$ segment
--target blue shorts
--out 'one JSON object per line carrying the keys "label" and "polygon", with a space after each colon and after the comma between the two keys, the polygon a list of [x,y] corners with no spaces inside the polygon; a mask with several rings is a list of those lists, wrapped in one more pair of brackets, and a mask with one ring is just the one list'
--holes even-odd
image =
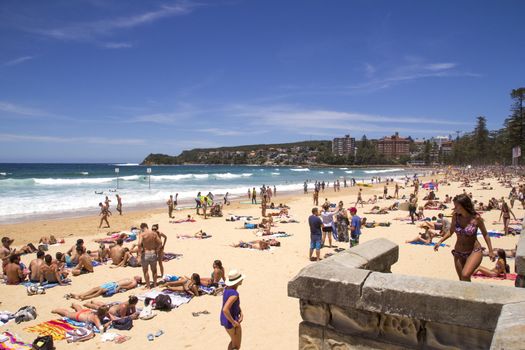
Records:
{"label": "blue shorts", "polygon": [[104,294],[105,297],[109,297],[117,293],[118,291],[118,287],[119,287],[118,283],[114,282],[109,282],[102,285],[101,284],[101,288],[106,290],[106,292]]}
{"label": "blue shorts", "polygon": [[311,239],[310,248],[310,249],[314,249],[319,250],[321,249],[321,239]]}

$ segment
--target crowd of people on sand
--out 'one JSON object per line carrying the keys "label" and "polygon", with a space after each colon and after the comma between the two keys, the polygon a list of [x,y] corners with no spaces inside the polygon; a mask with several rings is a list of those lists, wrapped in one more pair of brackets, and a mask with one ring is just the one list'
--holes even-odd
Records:
{"label": "crowd of people on sand", "polygon": [[[358,206],[373,205],[365,214],[376,215],[407,209],[408,215],[399,219],[418,226],[423,232],[405,243],[432,245],[437,252],[454,233],[458,237],[452,253],[454,266],[460,280],[469,282],[474,274],[492,277],[504,276],[510,271],[506,259],[516,251],[494,248],[482,216],[483,211],[498,210],[504,227],[503,234],[515,234],[511,229],[512,219],[517,220],[513,210],[517,200],[525,210],[525,184],[519,184],[525,177],[516,171],[500,168],[487,168],[476,172],[452,169],[440,174],[440,180],[422,183],[417,176],[397,179],[375,177],[373,182],[382,188],[382,195],[374,194],[368,199],[364,198],[366,186],[360,186],[355,200],[347,208],[342,200],[334,204],[327,198],[319,205],[319,195],[331,186],[336,193],[341,187],[359,186],[355,179],[337,179],[331,183],[323,181],[304,181],[304,194],[313,186],[313,206],[308,221],[310,232],[309,261],[320,261],[323,247],[333,248],[335,243],[348,244],[349,249],[358,245],[363,228],[388,227],[390,222],[372,222],[358,215]],[[92,299],[135,289],[139,286],[148,289],[160,287],[169,291],[196,297],[202,294],[202,288],[212,288],[223,297],[220,322],[230,337],[229,349],[239,349],[241,345],[243,316],[238,289],[246,276],[233,268],[227,275],[220,259],[214,261],[211,277],[203,277],[194,271],[189,277],[165,274],[164,258],[168,236],[161,231],[158,224],[143,223],[127,232],[110,232],[106,237],[97,239],[98,248],[90,251],[81,237],[66,252],[57,252],[53,257],[46,252],[49,245],[65,242],[52,236],[42,237],[37,248],[32,243],[16,249],[12,247],[13,240],[3,236],[0,257],[6,284],[15,285],[27,282],[41,285],[50,284],[66,285],[72,283],[76,276],[95,273],[97,264],[108,264],[111,268],[142,267],[142,276],[116,279],[88,289],[81,293],[68,293],[64,296],[86,304],[73,303],[70,308],[55,308],[52,312],[63,317],[93,325],[103,332],[114,323],[126,318],[140,319],[139,299],[132,294],[123,302],[107,303]],[[256,229],[260,239],[232,243],[232,247],[265,250],[282,245],[276,238],[287,233],[274,230],[276,223],[300,222],[290,214],[291,208],[283,203],[275,205],[276,187],[263,185],[258,191],[255,187],[248,190],[249,203],[260,205],[261,217],[229,215],[225,221],[241,222],[243,229]],[[438,195],[440,186],[446,186],[453,182],[461,183],[465,188],[479,184],[488,189],[492,185],[484,179],[496,178],[499,184],[509,188],[508,204],[506,198],[492,198],[485,204],[474,199],[474,195],[466,190],[454,197],[446,195],[441,201]],[[195,198],[196,217],[223,217],[223,207],[231,203],[227,192],[220,201],[210,192],[205,196],[200,191]],[[100,228],[104,222],[109,229],[110,199],[106,196],[105,201],[100,203]],[[178,204],[178,192],[167,200],[168,216],[172,220]],[[200,230],[192,235],[180,235],[176,238],[210,238],[210,234]],[[496,262],[492,269],[480,265],[484,255]],[[27,267],[20,260],[21,254],[36,254]],[[117,212],[122,216],[122,198],[117,194]],[[185,219],[169,222],[176,223],[195,221],[189,214]],[[441,211],[434,217],[427,217],[425,213],[432,210]],[[477,238],[480,231],[486,245],[486,250]],[[421,189],[425,189],[421,205],[419,199]],[[336,248],[337,253],[345,248]]]}
{"label": "crowd of people on sand", "polygon": [[[512,210],[516,201],[520,201],[525,210],[525,184],[519,184],[525,180],[525,175],[514,169],[496,167],[472,170],[451,169],[440,173],[442,179],[422,183],[416,174],[412,179],[405,177],[404,181],[389,179],[384,183],[382,196],[374,195],[365,201],[362,186],[357,192],[357,199],[350,208],[345,209],[343,201],[331,204],[328,199],[319,207],[319,193],[329,187],[329,183],[317,182],[313,183],[313,201],[314,207],[308,220],[310,229],[310,238],[309,261],[321,261],[321,249],[325,247],[332,248],[332,238],[339,242],[349,242],[350,248],[359,244],[361,229],[367,227],[390,226],[389,222],[371,223],[357,215],[358,205],[362,207],[366,204],[377,204],[381,201],[394,200],[392,204],[372,207],[366,214],[383,214],[398,210],[403,206],[408,212],[408,217],[396,218],[412,224],[418,223],[423,232],[405,243],[432,245],[437,252],[453,234],[457,234],[457,241],[452,252],[455,269],[460,280],[469,282],[473,276],[503,277],[510,272],[506,259],[515,254],[515,249],[508,250],[493,248],[491,238],[481,215],[486,211],[497,209],[500,213],[498,223],[502,222],[504,227],[501,235],[515,234],[520,232],[521,226]],[[496,178],[499,184],[511,189],[508,198],[497,199],[492,197],[486,205],[474,199],[474,195],[466,190],[454,197],[447,195],[441,200],[438,198],[439,186],[447,186],[452,182],[461,183],[465,188],[477,183],[489,190],[491,184],[483,180],[487,178]],[[492,269],[480,265],[484,255],[497,263]],[[435,216],[429,217],[424,212],[429,210],[441,211]],[[423,203],[419,205],[420,189],[426,190],[423,196]],[[400,196],[400,189],[411,189],[410,193]],[[485,241],[486,249],[478,240],[479,232]],[[389,196],[389,184],[394,188],[393,196]],[[308,193],[308,182],[304,183],[304,193]],[[519,225],[517,229],[510,228],[512,223]],[[376,178],[375,183],[381,183],[381,178]],[[336,252],[345,249],[339,247]],[[332,186],[337,186],[337,180]],[[329,243],[325,245],[327,237]],[[334,254],[328,253],[326,257]]]}
{"label": "crowd of people on sand", "polygon": [[[52,313],[73,321],[96,327],[102,334],[112,325],[139,319],[141,310],[138,306],[139,299],[131,294],[126,301],[108,303],[91,299],[103,296],[107,297],[142,286],[147,290],[160,287],[165,291],[175,292],[194,297],[206,294],[211,287],[214,295],[223,295],[223,302],[220,318],[220,323],[230,337],[229,349],[239,349],[242,335],[241,324],[243,317],[238,290],[245,276],[234,268],[227,275],[220,259],[214,261],[211,277],[202,277],[197,273],[192,273],[190,277],[165,274],[163,261],[168,236],[160,231],[158,224],[152,225],[150,229],[148,224],[142,223],[139,228],[133,228],[128,232],[109,232],[106,238],[94,239],[99,245],[97,250],[89,250],[84,240],[80,237],[71,248],[64,252],[58,252],[53,256],[46,253],[50,245],[66,243],[51,236],[41,238],[37,249],[32,243],[16,249],[12,247],[14,240],[8,237],[3,237],[0,252],[4,282],[8,285],[25,285],[29,295],[45,293],[45,286],[58,285],[63,286],[71,284],[76,276],[95,273],[95,267],[101,264],[107,264],[112,268],[127,267],[142,267],[143,276],[137,276],[110,281],[91,288],[81,293],[67,293],[63,297],[89,303],[82,304],[74,303],[68,308],[54,308]],[[211,208],[211,215],[215,205],[229,205],[228,194],[225,195],[223,204],[213,202],[213,195],[202,196],[198,193],[196,206],[197,214],[207,217],[207,208]],[[101,218],[99,228],[105,221],[106,227],[110,227],[107,217],[111,215],[110,206],[111,200],[106,196],[105,202],[99,204]],[[171,196],[167,203],[169,217],[173,219],[173,211],[177,204],[178,193],[175,197]],[[21,261],[20,256],[26,254],[36,254],[27,267]],[[118,201],[117,211],[122,215],[122,206],[121,197],[117,195]],[[149,301],[154,308],[165,307],[155,300]],[[206,233],[200,230],[193,237],[206,238]],[[125,246],[128,241],[131,245]]]}

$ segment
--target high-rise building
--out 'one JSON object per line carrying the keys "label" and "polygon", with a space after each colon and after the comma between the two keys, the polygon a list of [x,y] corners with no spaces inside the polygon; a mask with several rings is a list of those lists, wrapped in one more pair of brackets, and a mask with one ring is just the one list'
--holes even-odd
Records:
{"label": "high-rise building", "polygon": [[400,137],[398,131],[395,134],[389,137],[383,137],[377,141],[377,148],[378,152],[390,158],[398,158],[401,156],[409,156],[409,148],[410,140],[407,138]]}
{"label": "high-rise building", "polygon": [[344,137],[340,138],[334,138],[332,144],[332,153],[335,155],[353,155],[355,151],[355,138],[351,138],[350,135],[345,135]]}

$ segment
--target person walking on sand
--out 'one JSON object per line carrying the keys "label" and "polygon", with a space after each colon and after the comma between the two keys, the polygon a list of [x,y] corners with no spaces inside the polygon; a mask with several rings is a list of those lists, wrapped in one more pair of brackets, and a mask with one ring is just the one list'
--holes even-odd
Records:
{"label": "person walking on sand", "polygon": [[153,288],[157,287],[157,266],[158,256],[162,246],[162,242],[158,234],[150,230],[146,223],[142,223],[140,226],[142,232],[139,236],[138,243],[138,254],[141,258],[142,268],[146,285],[146,289],[151,289],[150,280],[149,269],[151,269],[153,280]]}
{"label": "person walking on sand", "polygon": [[158,260],[160,271],[160,277],[164,276],[164,267],[163,265],[164,251],[167,240],[167,235],[159,231],[159,227],[158,224],[153,224],[152,227],[153,232],[157,233],[158,237],[161,239],[162,243],[161,247],[159,251]]}
{"label": "person walking on sand", "polygon": [[257,204],[257,193],[255,187],[253,187],[251,197],[251,203],[253,204]]}
{"label": "person walking on sand", "polygon": [[396,181],[395,185],[395,189],[394,196],[396,199],[399,199],[399,185]]}
{"label": "person walking on sand", "polygon": [[101,209],[99,216],[102,216],[100,220],[99,229],[102,227],[102,223],[105,222],[107,226],[104,228],[110,228],[110,225],[107,217],[111,215],[111,213],[107,207],[101,203],[99,203],[100,211]]}
{"label": "person walking on sand", "polygon": [[434,251],[438,252],[439,246],[456,232],[457,238],[455,246],[451,253],[453,254],[455,268],[460,281],[465,281],[470,282],[472,274],[477,270],[481,263],[484,249],[481,245],[477,238],[478,229],[480,230],[487,245],[489,257],[493,262],[495,259],[495,254],[487,231],[483,220],[480,215],[476,212],[469,196],[464,194],[460,194],[453,199],[454,207],[450,231],[439,240],[434,247]]}
{"label": "person walking on sand", "polygon": [[122,215],[122,198],[118,195],[120,194],[116,194],[117,204],[116,210],[119,212],[119,215]]}
{"label": "person walking on sand", "polygon": [[241,324],[243,320],[243,313],[240,304],[240,297],[237,290],[244,280],[245,276],[236,270],[230,270],[226,282],[225,281],[226,287],[223,294],[223,301],[220,318],[221,327],[222,325],[230,337],[230,341],[227,350],[240,349],[242,338],[242,329]]}
{"label": "person walking on sand", "polygon": [[361,207],[364,207],[363,203],[362,194],[362,188],[360,188],[358,192],[358,196],[355,204],[356,208],[358,204],[361,204]]}
{"label": "person walking on sand", "polygon": [[320,262],[320,253],[322,238],[322,231],[323,223],[319,215],[319,211],[317,207],[314,207],[310,216],[308,220],[310,229],[310,236],[311,240],[310,241],[309,260],[312,261],[312,255],[315,248],[316,254],[316,260]]}
{"label": "person walking on sand", "polygon": [[174,204],[173,195],[170,195],[170,196],[167,202],[166,203],[168,207],[168,212],[169,218],[173,218],[173,215],[172,215],[174,208]]}
{"label": "person walking on sand", "polygon": [[359,240],[361,233],[361,219],[357,214],[357,208],[353,207],[349,209],[351,215],[350,226],[351,237],[350,238],[350,247],[353,247],[358,245],[359,244]]}
{"label": "person walking on sand", "polygon": [[[514,218],[514,220],[516,220],[516,216],[515,215],[509,207],[503,197],[501,198],[502,202],[500,216],[498,221],[501,221],[502,216],[503,217],[504,231],[504,235],[508,235],[509,231],[509,224],[511,216],[511,214]],[[515,235],[514,232],[513,235]]]}

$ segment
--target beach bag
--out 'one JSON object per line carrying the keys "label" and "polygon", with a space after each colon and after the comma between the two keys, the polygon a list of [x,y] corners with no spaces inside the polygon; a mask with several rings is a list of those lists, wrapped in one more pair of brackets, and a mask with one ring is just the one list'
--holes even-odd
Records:
{"label": "beach bag", "polygon": [[80,327],[66,332],[66,339],[68,343],[77,342],[82,342],[90,339],[94,337],[95,335],[92,329],[84,327]]}
{"label": "beach bag", "polygon": [[20,308],[14,316],[15,316],[15,322],[18,324],[22,322],[25,322],[33,320],[37,318],[36,308],[32,306],[27,306]]}
{"label": "beach bag", "polygon": [[37,350],[53,350],[55,349],[53,340],[52,336],[48,335],[45,336],[37,337],[34,341],[32,345],[32,349]]}
{"label": "beach bag", "polygon": [[160,310],[171,310],[172,306],[171,300],[170,296],[162,294],[159,294],[155,299],[155,309]]}
{"label": "beach bag", "polygon": [[133,322],[130,316],[119,319],[115,320],[114,320],[112,324],[114,329],[121,330],[130,330],[133,326]]}

